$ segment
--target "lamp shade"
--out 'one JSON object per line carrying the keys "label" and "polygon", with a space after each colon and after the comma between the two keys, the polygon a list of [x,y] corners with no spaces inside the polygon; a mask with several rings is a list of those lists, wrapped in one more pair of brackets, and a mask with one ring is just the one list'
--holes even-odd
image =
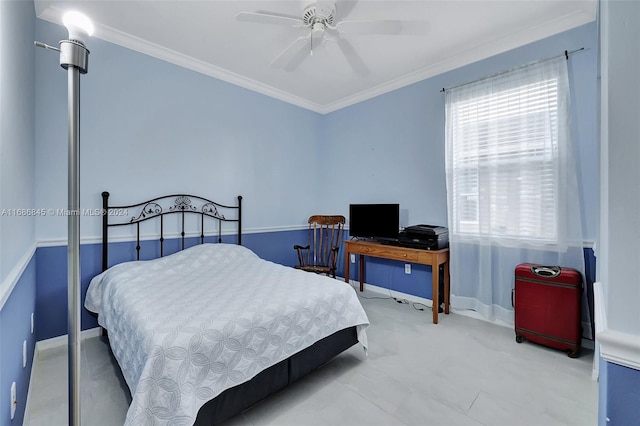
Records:
{"label": "lamp shade", "polygon": [[77,11],[68,11],[63,16],[63,22],[69,33],[69,39],[72,40],[78,41],[84,44],[87,37],[91,36],[93,34],[94,28],[93,24],[87,16]]}

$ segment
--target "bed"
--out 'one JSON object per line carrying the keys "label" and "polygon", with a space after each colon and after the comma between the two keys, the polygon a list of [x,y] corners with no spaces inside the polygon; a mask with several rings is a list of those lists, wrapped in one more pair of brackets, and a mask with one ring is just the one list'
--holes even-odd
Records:
{"label": "bed", "polygon": [[[234,206],[218,204],[204,198],[182,194],[166,196],[128,206],[109,206],[107,193],[103,193],[103,272],[91,280],[84,307],[98,314],[98,323],[107,331],[111,348],[131,392],[132,399],[125,424],[218,424],[325,363],[358,342],[367,350],[366,329],[369,322],[353,288],[344,282],[266,261],[241,244],[241,196]],[[132,226],[136,228],[135,260],[109,266],[108,231],[113,226]],[[161,256],[150,260],[140,260],[142,246],[149,246],[148,241],[141,242],[140,223],[158,219],[160,231],[155,249]],[[177,215],[179,228],[178,251],[166,256],[166,223],[171,215]],[[185,231],[188,215],[195,216],[200,226],[194,239]],[[228,235],[223,227],[230,224],[238,226],[234,241],[223,241]],[[214,230],[213,242],[206,229]],[[114,213],[126,212],[124,219]],[[215,224],[207,229],[208,220]]]}

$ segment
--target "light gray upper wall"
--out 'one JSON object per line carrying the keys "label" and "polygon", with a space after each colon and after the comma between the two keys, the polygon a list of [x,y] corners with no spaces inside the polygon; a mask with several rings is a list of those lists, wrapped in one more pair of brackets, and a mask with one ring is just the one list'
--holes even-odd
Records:
{"label": "light gray upper wall", "polygon": [[325,117],[324,130],[325,136],[319,143],[323,144],[322,151],[331,155],[330,163],[336,172],[323,188],[322,198],[328,204],[326,208],[348,216],[349,203],[399,203],[401,209],[400,226],[422,223],[446,225],[446,192],[444,166],[444,106],[440,101],[441,95],[437,86],[437,78],[432,78],[394,91],[332,113]]}
{"label": "light gray upper wall", "polygon": [[571,56],[568,64],[572,94],[573,136],[576,141],[579,173],[579,183],[583,204],[583,223],[585,240],[595,241],[599,224],[599,201],[598,190],[599,148],[597,134],[597,64],[596,57],[597,27],[595,22],[428,79],[326,115],[320,140],[321,151],[331,156],[328,162],[335,171],[333,178],[324,185],[320,198],[326,202],[326,210],[347,213],[349,203],[372,202],[399,202],[401,209],[401,226],[423,223],[445,225],[447,221],[444,149],[444,95],[440,89],[464,83],[531,62],[581,48],[586,50]]}
{"label": "light gray upper wall", "polygon": [[[602,46],[603,64],[602,77],[603,99],[602,107],[603,123],[603,154],[602,175],[603,179],[601,252],[606,253],[605,261],[599,263],[601,280],[607,289],[607,328],[625,333],[636,338],[640,335],[640,316],[638,306],[640,299],[640,276],[637,271],[640,260],[640,39],[640,2],[608,1],[602,3]],[[637,347],[637,340],[633,344]]]}
{"label": "light gray upper wall", "polygon": [[[237,195],[243,195],[243,226],[245,230],[306,225],[306,217],[318,208],[315,184],[318,171],[315,156],[318,114],[94,38],[87,41],[90,50],[88,74],[81,76],[81,208],[101,208],[101,191],[108,190],[111,194],[111,203],[128,204],[171,193],[189,192],[227,204],[234,203]],[[37,205],[47,208],[65,208],[67,192],[66,177],[67,170],[66,73],[59,67],[57,55],[39,54],[36,59],[36,126]],[[62,217],[37,218],[38,240],[64,240],[66,236],[66,219]],[[37,19],[38,40],[53,43],[66,36],[65,28]],[[83,238],[100,236],[101,228],[99,217],[82,217],[81,232]]]}
{"label": "light gray upper wall", "polygon": [[[33,3],[29,1],[12,1],[2,0],[0,4],[0,209],[34,209],[34,203],[34,74],[34,60],[35,52],[34,43],[35,13]],[[18,277],[8,277],[15,268],[21,268],[20,261],[35,244],[34,216],[13,215],[18,213],[11,210],[0,216],[0,287],[10,285],[6,280],[15,281]]]}

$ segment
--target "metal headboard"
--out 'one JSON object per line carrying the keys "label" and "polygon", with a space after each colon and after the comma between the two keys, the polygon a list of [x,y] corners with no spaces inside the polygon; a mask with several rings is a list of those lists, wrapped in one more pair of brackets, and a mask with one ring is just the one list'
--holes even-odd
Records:
{"label": "metal headboard", "polygon": [[[118,226],[136,226],[136,252],[137,260],[140,260],[140,222],[156,219],[160,221],[160,256],[164,256],[164,216],[178,214],[181,218],[181,243],[184,250],[185,242],[185,215],[200,215],[200,243],[204,244],[205,234],[205,217],[217,221],[218,243],[222,242],[222,222],[237,222],[237,244],[241,245],[242,240],[241,229],[242,231],[241,220],[242,196],[237,197],[238,203],[234,206],[225,205],[197,196],[186,194],[176,194],[159,197],[136,204],[125,206],[109,206],[109,192],[104,191],[102,195],[103,201],[102,271],[108,269],[108,228]],[[220,212],[227,213],[233,214],[230,219]],[[125,218],[121,221],[117,221],[118,218]],[[109,218],[115,219],[110,223]],[[132,209],[133,215],[129,214]]]}

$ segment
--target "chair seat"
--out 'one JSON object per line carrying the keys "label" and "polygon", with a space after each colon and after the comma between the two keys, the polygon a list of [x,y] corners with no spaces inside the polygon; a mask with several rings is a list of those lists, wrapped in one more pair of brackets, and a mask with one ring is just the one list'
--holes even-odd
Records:
{"label": "chair seat", "polygon": [[318,273],[327,274],[327,275],[333,272],[331,267],[327,266],[308,265],[304,266],[303,266],[298,265],[294,267],[297,269],[305,270],[303,271]]}

